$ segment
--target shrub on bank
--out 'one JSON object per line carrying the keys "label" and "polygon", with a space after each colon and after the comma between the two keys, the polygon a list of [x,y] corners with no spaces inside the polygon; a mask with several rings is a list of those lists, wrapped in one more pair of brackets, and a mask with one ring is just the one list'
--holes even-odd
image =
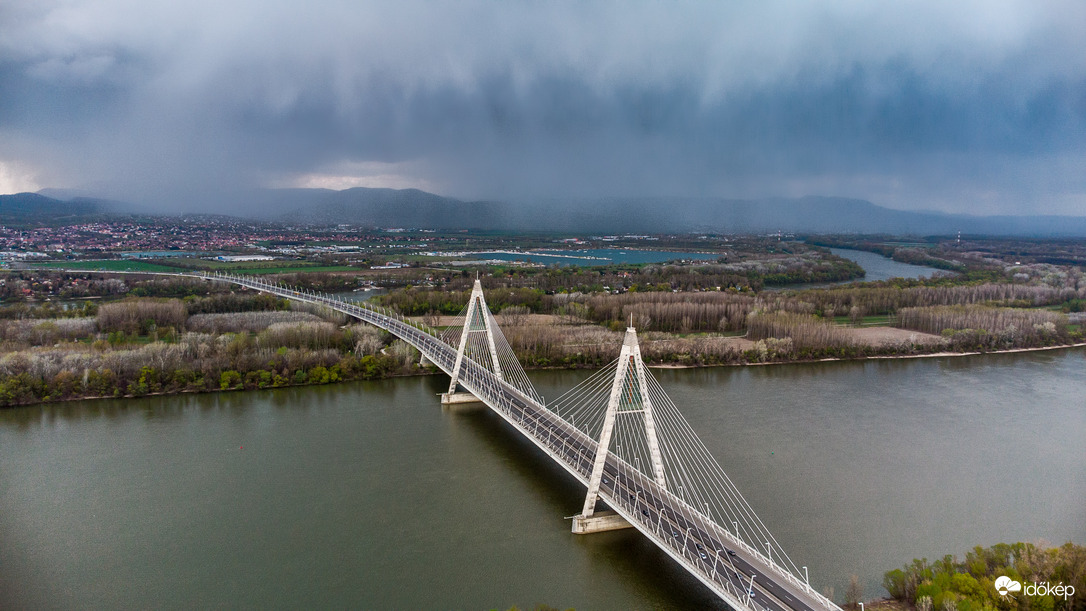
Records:
{"label": "shrub on bank", "polygon": [[898,311],[898,326],[927,333],[940,334],[948,338],[953,349],[965,351],[1047,346],[1070,342],[1067,315],[1047,310],[1029,310],[994,307],[983,305],[956,305],[907,308]]}
{"label": "shrub on bank", "polygon": [[[940,611],[954,609],[961,611],[989,611],[1008,609],[1023,611],[1086,611],[1086,575],[1086,547],[1069,543],[1059,547],[1046,549],[1029,543],[998,544],[988,548],[976,547],[962,560],[949,555],[931,563],[925,559],[914,559],[911,564],[885,573],[883,584],[891,597],[921,611]],[[1024,586],[1045,582],[1050,586],[1063,585],[1062,593],[1073,587],[1073,597],[1053,593],[1049,587],[1040,595],[1023,590],[1018,594],[1004,596],[995,588],[995,580],[1004,575]]]}
{"label": "shrub on bank", "polygon": [[[370,379],[418,372],[418,353],[399,340],[386,347],[380,339],[384,336],[367,333],[358,334],[362,339],[356,342],[352,329],[325,328],[328,323],[316,323],[322,327],[315,336],[305,329],[292,336],[295,346],[269,345],[246,334],[226,334],[186,333],[172,343],[156,342],[145,344],[67,344],[57,347],[25,349],[0,355],[0,407],[85,397],[143,396],[147,394],[265,388],[302,384],[326,384],[343,380]],[[369,354],[353,348],[363,347],[374,352]]]}

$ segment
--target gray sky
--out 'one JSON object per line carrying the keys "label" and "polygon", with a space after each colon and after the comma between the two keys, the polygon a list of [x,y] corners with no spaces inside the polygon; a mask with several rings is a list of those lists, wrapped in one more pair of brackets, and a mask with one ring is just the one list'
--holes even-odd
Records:
{"label": "gray sky", "polygon": [[843,195],[898,208],[977,213],[1086,214],[1086,2],[969,0],[773,2],[396,2],[236,0],[3,0],[0,4],[0,193],[63,186],[164,206],[197,208],[219,191],[256,186],[411,186],[456,197],[516,200],[604,196],[661,195],[741,197]]}

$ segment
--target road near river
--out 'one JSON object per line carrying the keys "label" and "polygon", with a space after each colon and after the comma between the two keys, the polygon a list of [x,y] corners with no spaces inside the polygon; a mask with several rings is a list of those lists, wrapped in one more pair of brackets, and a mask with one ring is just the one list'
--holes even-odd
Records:
{"label": "road near river", "polygon": [[[722,608],[714,596],[633,530],[575,537],[565,517],[579,512],[584,489],[487,409],[442,410],[435,394],[447,389],[447,377],[435,376],[270,391],[78,402],[0,411],[0,608],[266,607],[443,608],[484,609],[545,604],[581,609]],[[839,600],[851,574],[860,575],[868,597],[878,596],[882,572],[922,556],[933,558],[1003,541],[1086,541],[1086,350],[1068,349],[1032,353],[706,369],[657,370],[658,379],[794,560],[809,567],[812,585],[834,588]],[[555,398],[588,372],[548,371],[529,373],[542,395]]]}

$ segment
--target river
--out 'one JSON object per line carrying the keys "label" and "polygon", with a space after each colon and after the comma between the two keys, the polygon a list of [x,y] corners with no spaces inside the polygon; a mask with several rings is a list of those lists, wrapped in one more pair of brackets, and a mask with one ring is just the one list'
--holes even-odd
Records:
{"label": "river", "polygon": [[838,256],[849,259],[857,263],[865,270],[866,274],[860,281],[867,282],[887,280],[895,277],[908,279],[953,274],[952,272],[931,267],[902,263],[873,252],[852,249],[830,248],[831,252]]}
{"label": "river", "polygon": [[483,251],[471,254],[472,258],[506,261],[527,261],[549,265],[599,266],[603,265],[659,263],[680,260],[715,260],[721,256],[716,253],[677,251],[663,251],[629,248],[621,249],[606,249],[554,250],[544,249],[519,252],[497,251]]}
{"label": "river", "polygon": [[[544,250],[520,253],[498,252],[477,253],[477,258],[512,261],[529,259],[533,261],[549,264],[591,266],[595,265],[656,263],[679,259],[696,260],[711,260],[717,258],[719,254],[705,253],[627,249],[591,249],[587,250],[554,251]],[[830,248],[834,254],[854,261],[864,268],[866,276],[859,280],[864,282],[884,280],[895,277],[908,278],[930,277],[934,275],[952,273],[935,268],[902,263],[872,252],[850,249]],[[787,288],[815,286],[808,284],[795,284]],[[829,286],[843,283],[824,283],[816,286]]]}
{"label": "river", "polygon": [[[503,609],[545,604],[578,610],[724,608],[633,530],[574,537],[566,517],[579,511],[584,490],[486,409],[442,409],[434,396],[448,384],[444,375],[269,391],[77,402],[0,411],[0,608],[230,608]],[[1086,543],[1086,350],[1066,349],[1034,353],[684,370],[655,370],[659,380],[797,564],[809,566],[812,584],[842,595],[850,574],[860,575],[868,597],[878,596],[882,572],[923,556],[961,555],[972,546],[1024,540]],[[586,376],[586,371],[531,372],[544,396],[556,396]]]}

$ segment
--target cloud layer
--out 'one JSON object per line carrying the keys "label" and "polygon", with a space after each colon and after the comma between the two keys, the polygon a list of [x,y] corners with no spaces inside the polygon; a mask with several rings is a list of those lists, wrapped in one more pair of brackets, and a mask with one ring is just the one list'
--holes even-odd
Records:
{"label": "cloud layer", "polygon": [[226,190],[268,185],[420,187],[462,197],[525,200],[590,196],[688,195],[734,197],[819,194],[859,197],[898,207],[974,212],[1086,213],[1086,5],[1080,2],[871,2],[591,3],[202,1],[165,3],[124,0],[9,0],[0,6],[0,163],[32,174],[37,185],[84,188],[161,205],[196,207]]}

